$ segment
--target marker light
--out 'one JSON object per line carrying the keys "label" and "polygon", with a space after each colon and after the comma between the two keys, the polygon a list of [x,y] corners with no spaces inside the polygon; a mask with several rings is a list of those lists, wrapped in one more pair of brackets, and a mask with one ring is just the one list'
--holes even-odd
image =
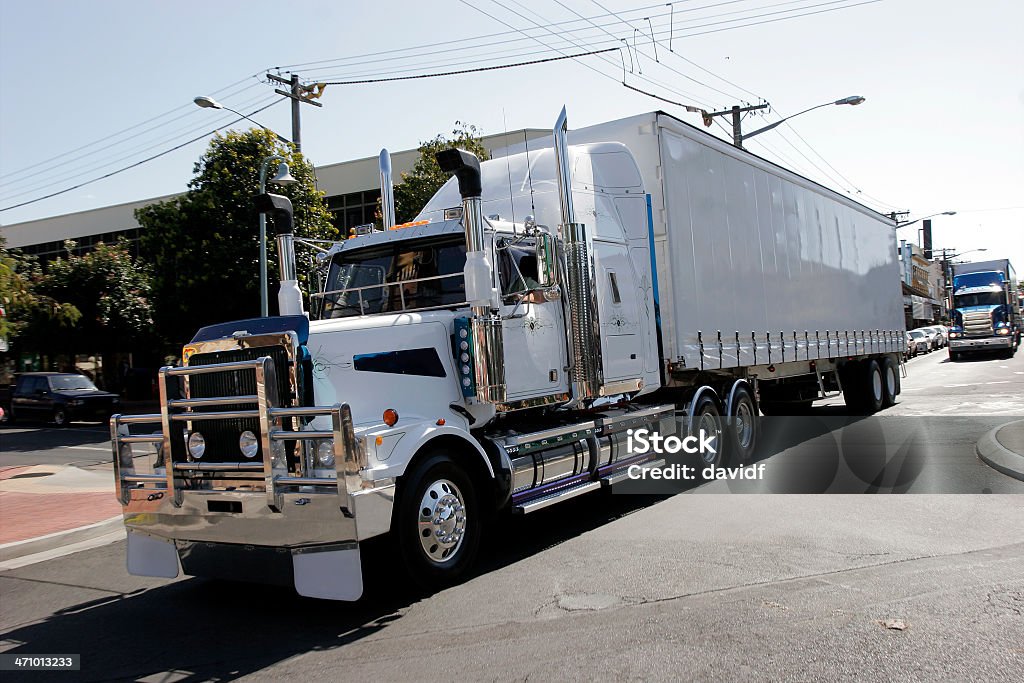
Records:
{"label": "marker light", "polygon": [[383,420],[385,424],[389,426],[393,426],[398,422],[399,416],[396,410],[389,408],[384,411],[383,416]]}

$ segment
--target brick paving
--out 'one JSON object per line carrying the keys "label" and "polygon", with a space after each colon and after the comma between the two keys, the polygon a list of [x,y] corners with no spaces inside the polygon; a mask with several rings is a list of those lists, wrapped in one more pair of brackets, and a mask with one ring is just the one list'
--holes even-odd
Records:
{"label": "brick paving", "polygon": [[0,490],[0,544],[24,540],[76,528],[108,519],[121,513],[121,507],[112,492],[25,493]]}

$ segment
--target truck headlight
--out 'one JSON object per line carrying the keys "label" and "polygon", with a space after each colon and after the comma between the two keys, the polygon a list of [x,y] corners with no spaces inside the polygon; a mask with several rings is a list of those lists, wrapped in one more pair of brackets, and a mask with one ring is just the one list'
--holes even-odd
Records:
{"label": "truck headlight", "polygon": [[317,448],[317,461],[320,466],[326,468],[333,468],[335,464],[334,449],[333,441],[329,440],[325,440],[320,442]]}
{"label": "truck headlight", "polygon": [[245,458],[252,458],[256,456],[258,452],[259,445],[257,437],[252,431],[247,430],[242,432],[239,438],[239,447],[242,454]]}
{"label": "truck headlight", "polygon": [[189,436],[187,444],[188,450],[191,456],[196,459],[200,459],[205,454],[205,439],[200,432],[196,431]]}
{"label": "truck headlight", "polygon": [[1002,327],[996,330],[996,334],[999,335],[1005,336],[1009,335],[1011,331],[1010,328],[1006,327]]}
{"label": "truck headlight", "polygon": [[949,334],[949,338],[952,339],[959,338],[961,335],[961,333],[951,331]]}

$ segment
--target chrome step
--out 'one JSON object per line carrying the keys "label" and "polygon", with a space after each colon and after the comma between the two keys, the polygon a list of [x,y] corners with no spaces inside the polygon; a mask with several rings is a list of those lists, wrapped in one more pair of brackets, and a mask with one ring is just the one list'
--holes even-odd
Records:
{"label": "chrome step", "polygon": [[[629,479],[628,471],[630,466],[602,478],[599,483],[605,486],[613,486]],[[663,458],[657,460],[637,464],[644,470],[647,470],[664,467],[666,462]]]}
{"label": "chrome step", "polygon": [[513,507],[514,512],[520,514],[527,514],[575,497],[582,494],[595,490],[601,487],[601,482],[597,481],[591,481],[566,488],[541,497],[524,502]]}

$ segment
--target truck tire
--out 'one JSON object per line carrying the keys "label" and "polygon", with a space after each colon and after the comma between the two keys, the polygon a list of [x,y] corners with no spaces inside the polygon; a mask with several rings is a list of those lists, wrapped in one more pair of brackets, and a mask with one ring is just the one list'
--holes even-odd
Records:
{"label": "truck tire", "polygon": [[738,386],[734,391],[727,421],[727,427],[729,446],[731,453],[731,460],[736,464],[744,464],[752,460],[756,450],[759,420],[752,394],[746,387]]}
{"label": "truck tire", "polygon": [[401,556],[410,575],[416,583],[429,590],[435,590],[456,583],[474,562],[480,542],[483,513],[473,479],[442,449],[430,451],[405,477],[392,526]]}
{"label": "truck tire", "polygon": [[952,362],[956,362],[960,360],[962,354],[951,349],[950,349],[948,353],[949,360]]}
{"label": "truck tire", "polygon": [[860,379],[863,387],[861,393],[862,399],[861,408],[865,414],[872,414],[882,409],[885,399],[885,385],[881,366],[875,358],[862,363],[862,371]]}
{"label": "truck tire", "polygon": [[726,442],[721,415],[716,398],[710,391],[701,394],[691,406],[690,411],[691,436],[699,436],[701,430],[713,434],[715,453],[698,453],[697,458],[698,464],[702,469],[709,466],[718,467],[727,467],[729,463],[728,445]]}
{"label": "truck tire", "polygon": [[883,383],[883,407],[889,407],[895,404],[896,400],[901,388],[900,383],[899,370],[897,364],[888,356],[883,359],[881,366]]}
{"label": "truck tire", "polygon": [[863,401],[863,387],[860,378],[863,362],[854,361],[844,364],[839,370],[840,379],[843,393],[843,397],[847,410],[851,414],[860,414]]}

